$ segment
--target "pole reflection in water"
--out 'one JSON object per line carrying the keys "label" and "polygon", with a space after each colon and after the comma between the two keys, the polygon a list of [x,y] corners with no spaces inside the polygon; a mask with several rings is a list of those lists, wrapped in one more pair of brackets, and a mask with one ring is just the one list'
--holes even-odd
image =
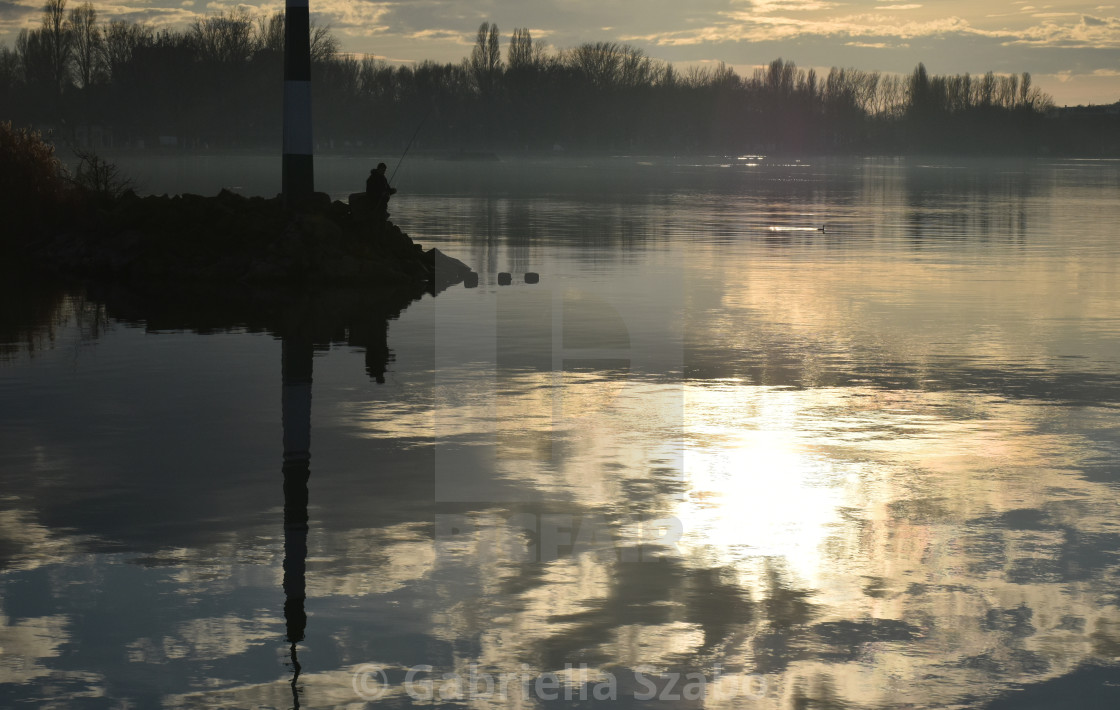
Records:
{"label": "pole reflection in water", "polygon": [[313,356],[314,351],[312,339],[286,335],[282,342],[282,387],[284,534],[283,585],[285,597],[284,612],[292,673],[291,686],[294,709],[300,707],[298,684],[301,668],[298,658],[298,645],[304,638],[307,620],[305,607],[308,522],[308,490],[310,451],[310,423]]}

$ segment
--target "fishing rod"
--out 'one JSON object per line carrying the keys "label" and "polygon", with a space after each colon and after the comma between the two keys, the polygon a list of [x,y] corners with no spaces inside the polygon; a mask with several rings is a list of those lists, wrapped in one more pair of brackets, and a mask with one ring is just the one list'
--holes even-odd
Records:
{"label": "fishing rod", "polygon": [[388,181],[391,186],[396,174],[404,159],[425,122],[432,112],[432,109],[429,109],[420,122],[411,137],[395,168]]}

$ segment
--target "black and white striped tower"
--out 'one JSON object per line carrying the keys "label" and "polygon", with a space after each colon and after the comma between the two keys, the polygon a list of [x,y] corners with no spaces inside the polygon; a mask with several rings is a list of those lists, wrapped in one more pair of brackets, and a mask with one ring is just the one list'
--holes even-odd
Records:
{"label": "black and white striped tower", "polygon": [[309,0],[286,0],[285,25],[284,115],[283,132],[282,191],[288,203],[311,196],[314,190],[312,132]]}

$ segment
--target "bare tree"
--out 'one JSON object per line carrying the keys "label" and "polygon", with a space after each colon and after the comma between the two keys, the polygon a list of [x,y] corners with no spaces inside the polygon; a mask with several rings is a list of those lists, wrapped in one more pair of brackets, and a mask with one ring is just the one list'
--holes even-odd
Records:
{"label": "bare tree", "polygon": [[47,0],[44,6],[41,29],[43,46],[49,59],[49,68],[53,85],[56,95],[60,95],[70,82],[69,68],[73,49],[73,34],[67,21],[65,9],[66,0]]}
{"label": "bare tree", "polygon": [[700,66],[694,65],[689,67],[685,73],[684,84],[692,88],[739,88],[743,82],[734,71],[723,62],[713,65]]}
{"label": "bare tree", "polygon": [[311,40],[311,59],[313,63],[330,61],[338,52],[340,45],[338,40],[332,33],[329,25],[318,25],[313,19],[310,24]]}
{"label": "bare tree", "polygon": [[880,88],[882,113],[889,117],[897,118],[903,114],[908,100],[908,78],[902,75],[894,74],[884,77]]}
{"label": "bare tree", "polygon": [[37,92],[44,91],[46,95],[57,95],[57,85],[52,48],[46,33],[42,28],[31,29],[23,28],[17,36],[15,47],[21,74],[28,87]]}
{"label": "bare tree", "polygon": [[763,86],[773,95],[783,97],[788,97],[793,95],[797,80],[798,71],[794,62],[785,62],[780,58],[771,62],[761,76]]}
{"label": "bare tree", "polygon": [[[286,21],[284,12],[277,12],[270,16],[257,17],[254,44],[255,49],[282,53],[284,49]],[[310,25],[310,42],[311,62],[322,63],[332,59],[338,52],[340,45],[338,40],[332,33],[329,25],[320,25],[312,18]]]}
{"label": "bare tree", "polygon": [[103,62],[112,82],[117,80],[122,69],[132,61],[134,52],[138,48],[150,46],[154,40],[154,33],[151,27],[147,25],[117,20],[112,20],[104,34],[104,40],[102,44]]}
{"label": "bare tree", "polygon": [[653,79],[656,86],[668,89],[672,89],[676,87],[680,78],[673,65],[667,62],[657,64],[656,73]]}
{"label": "bare tree", "polygon": [[22,82],[22,71],[18,51],[6,47],[0,47],[0,88],[9,89]]}
{"label": "bare tree", "polygon": [[73,36],[73,57],[79,80],[83,88],[88,88],[104,78],[104,41],[101,30],[97,23],[97,13],[90,1],[70,10],[69,21]]}
{"label": "bare tree", "polygon": [[966,74],[954,76],[949,79],[947,87],[948,95],[946,104],[951,111],[956,112],[966,111],[971,108],[972,88],[972,82],[970,74]]}
{"label": "bare tree", "polygon": [[857,70],[850,70],[854,87],[854,94],[857,106],[863,113],[869,113],[875,104],[881,78],[880,72]]}
{"label": "bare tree", "polygon": [[623,46],[619,66],[619,75],[618,79],[620,84],[631,88],[651,84],[654,73],[654,63],[649,57],[645,56],[643,51],[637,48],[629,46]]}
{"label": "bare tree", "polygon": [[976,95],[973,99],[972,104],[985,107],[989,106],[994,102],[996,90],[996,80],[993,72],[989,71],[983,77],[980,81],[974,84]]}
{"label": "bare tree", "polygon": [[819,88],[816,72],[811,67],[808,71],[800,75],[798,80],[797,91],[811,102],[819,100]]}
{"label": "bare tree", "polygon": [[497,25],[487,22],[483,22],[478,29],[476,44],[473,49],[469,64],[472,74],[474,75],[480,91],[485,94],[491,93],[495,87],[497,77],[501,70],[501,58],[499,44],[499,30]]}
{"label": "bare tree", "polygon": [[371,57],[364,57],[361,62],[360,75],[360,91],[363,96],[387,102],[394,100],[394,72],[392,67],[384,60]]}
{"label": "bare tree", "polygon": [[253,22],[249,12],[242,7],[215,16],[196,21],[192,27],[190,33],[200,57],[204,61],[232,64],[247,62],[254,49]]}
{"label": "bare tree", "polygon": [[1004,91],[1004,106],[1009,109],[1015,106],[1019,97],[1019,75],[1013,74],[1006,77]]}
{"label": "bare tree", "polygon": [[102,158],[92,151],[78,148],[71,148],[79,160],[74,176],[69,179],[71,183],[90,192],[114,199],[118,198],[135,187],[131,179],[125,176],[116,164]]}
{"label": "bare tree", "polygon": [[583,43],[569,51],[567,55],[569,64],[586,78],[594,86],[601,88],[611,87],[619,82],[624,51],[624,47],[614,42]]}
{"label": "bare tree", "polygon": [[507,51],[507,63],[510,70],[526,68],[532,65],[534,60],[532,39],[530,32],[527,28],[514,28]]}
{"label": "bare tree", "polygon": [[256,41],[257,49],[271,52],[282,53],[284,49],[285,35],[285,16],[283,12],[277,12],[269,16],[263,15],[257,18]]}
{"label": "bare tree", "polygon": [[1032,78],[1029,72],[1022,72],[1021,79],[1019,86],[1020,91],[1019,102],[1019,106],[1032,107],[1032,94],[1031,90]]}

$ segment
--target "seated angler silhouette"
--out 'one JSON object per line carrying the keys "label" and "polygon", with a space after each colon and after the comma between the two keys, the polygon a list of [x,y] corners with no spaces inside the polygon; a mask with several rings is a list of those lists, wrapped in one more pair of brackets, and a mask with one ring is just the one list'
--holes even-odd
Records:
{"label": "seated angler silhouette", "polygon": [[375,215],[382,220],[387,220],[389,216],[387,206],[391,195],[396,193],[396,189],[390,186],[385,174],[387,167],[383,162],[378,164],[376,168],[371,170],[366,182],[366,194]]}

